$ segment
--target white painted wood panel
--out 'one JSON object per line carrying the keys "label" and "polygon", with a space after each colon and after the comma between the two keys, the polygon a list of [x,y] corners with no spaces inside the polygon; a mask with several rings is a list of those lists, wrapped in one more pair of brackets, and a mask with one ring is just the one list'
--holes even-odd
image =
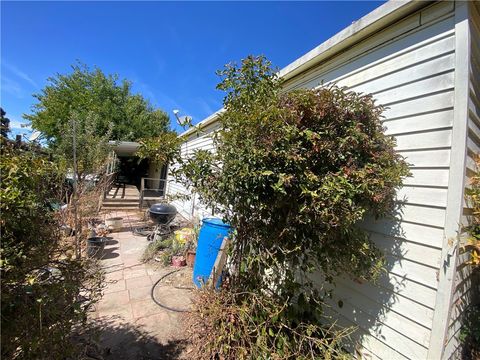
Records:
{"label": "white painted wood panel", "polygon": [[441,149],[439,150],[429,150],[410,152],[412,151],[398,151],[401,155],[405,157],[407,162],[412,165],[412,168],[444,168],[449,166],[450,160],[450,149]]}
{"label": "white painted wood panel", "polygon": [[372,220],[364,222],[361,226],[366,229],[372,232],[390,236],[393,237],[402,238],[412,242],[416,242],[420,244],[425,244],[425,246],[434,247],[441,250],[443,238],[443,229],[436,227],[423,224],[410,223],[405,221],[400,221],[388,219],[376,220]]}
{"label": "white painted wood panel", "polygon": [[[430,329],[414,321],[395,312],[390,309],[385,312],[378,313],[379,307],[376,302],[350,288],[344,287],[340,287],[334,294],[334,298],[336,310],[343,312],[348,311],[355,315],[359,310],[365,314],[374,327],[380,328],[386,326],[399,333],[404,335],[409,341],[413,341],[425,347],[428,347],[430,333]],[[343,302],[341,310],[338,305],[339,300]],[[415,304],[410,310],[412,315],[415,310]],[[395,328],[391,328],[391,324],[395,324]]]}
{"label": "white painted wood panel", "polygon": [[[431,67],[425,65],[428,64],[434,64],[445,70],[452,67],[448,65],[451,60],[451,54],[454,50],[454,40],[453,33],[450,31],[435,41],[424,46],[419,47],[389,60],[382,62],[339,81],[337,82],[341,86],[347,86],[352,90],[356,90],[358,86],[364,83],[372,83],[373,91],[381,90],[381,88],[376,88],[374,84],[382,83],[375,80],[380,78],[385,80],[387,79],[395,83],[401,83],[406,80],[397,74],[405,74],[412,71],[411,67],[415,66],[414,70],[419,78],[434,74]],[[419,70],[420,68],[428,73],[422,74]]]}
{"label": "white painted wood panel", "polygon": [[[423,326],[428,329],[432,328],[433,312],[433,307],[435,304],[435,292],[425,293],[425,287],[403,278],[397,277],[393,279],[396,283],[396,287],[392,290],[391,286],[388,288],[382,286],[382,284],[391,283],[392,279],[385,280],[379,283],[374,286],[370,284],[359,284],[347,279],[342,279],[338,281],[342,288],[349,289],[346,293],[347,295],[350,291],[358,297],[362,296],[372,301],[371,307],[379,310],[380,312],[393,311]],[[416,287],[424,295],[428,302],[432,304],[432,307],[425,306],[425,304],[414,301],[409,297],[413,294],[406,293],[402,290]],[[379,301],[379,299],[385,299],[385,301]],[[390,274],[392,278],[396,275]]]}
{"label": "white painted wood panel", "polygon": [[411,150],[426,149],[443,148],[451,146],[451,129],[441,130],[410,134],[400,135],[395,136],[397,143],[396,150],[399,151]]}
{"label": "white painted wood panel", "polygon": [[392,264],[389,268],[389,271],[393,274],[411,280],[429,287],[435,289],[437,285],[437,274],[436,269],[404,259],[400,261],[399,259],[391,256],[390,257],[387,253],[386,257],[387,261]]}
{"label": "white painted wood panel", "polygon": [[411,172],[411,176],[405,179],[404,182],[405,185],[417,186],[434,187],[442,187],[446,188],[448,185],[448,169],[417,169],[413,168],[409,171]]}
{"label": "white painted wood panel", "polygon": [[451,109],[442,111],[429,113],[402,118],[396,120],[384,121],[383,124],[386,129],[386,134],[391,135],[399,135],[407,133],[440,129],[445,128],[451,128],[453,116],[453,110]]}
{"label": "white painted wood panel", "polygon": [[399,210],[397,217],[403,221],[408,222],[424,225],[436,226],[437,227],[442,228],[444,224],[445,213],[444,209],[435,208],[426,206],[422,206],[407,204],[403,205],[401,212]]}
{"label": "white painted wood panel", "polygon": [[391,105],[387,108],[383,114],[386,120],[392,120],[397,118],[414,116],[415,115],[452,108],[454,103],[453,100],[453,91],[447,91],[442,93],[429,95],[419,98],[409,100]]}
{"label": "white painted wood panel", "polygon": [[[303,87],[304,88],[313,88],[318,86],[325,82],[335,81],[339,82],[345,78],[364,71],[378,64],[392,60],[391,65],[395,64],[396,58],[441,39],[451,35],[453,27],[453,18],[451,17],[429,26],[421,27],[415,32],[411,32],[394,40],[388,37],[388,32],[384,31],[380,36],[374,38],[381,38],[384,42],[378,47],[374,49],[371,45],[379,41],[377,39],[367,40],[363,47],[359,43],[356,48],[338,56],[335,60],[320,65],[315,69],[302,74],[291,80],[285,85],[287,90]],[[413,23],[418,20],[411,20],[410,24],[405,28],[398,32],[408,33],[412,28]],[[369,79],[383,74],[377,70],[376,74],[366,74],[365,78]],[[405,65],[401,62],[399,64],[400,68]],[[414,57],[409,61],[413,62],[416,60]]]}
{"label": "white painted wood panel", "polygon": [[[349,326],[355,326],[359,327],[358,332],[361,336],[360,341],[364,347],[373,353],[378,355],[382,359],[426,359],[427,349],[423,346],[419,344],[387,326],[382,326],[374,330],[374,319],[357,307],[353,308],[347,302],[343,309],[331,309],[327,312],[332,315],[340,325]],[[349,316],[345,314],[351,313]],[[339,314],[336,317],[335,313]]]}
{"label": "white painted wood panel", "polygon": [[432,206],[444,208],[446,207],[447,197],[447,189],[432,188],[424,187],[405,186],[397,192],[397,201],[404,203],[420,205],[427,206]]}
{"label": "white painted wood panel", "polygon": [[453,72],[448,72],[437,76],[433,76],[429,78],[413,82],[403,85],[391,88],[391,89],[378,92],[373,94],[377,101],[383,105],[388,106],[411,99],[419,98],[423,96],[448,90],[453,90],[453,78],[454,80]]}
{"label": "white painted wood panel", "polygon": [[[379,248],[383,250],[385,253],[393,255],[398,258],[402,258],[432,267],[439,268],[440,264],[441,251],[437,248],[424,246],[426,245],[413,242],[406,241],[400,238],[395,238],[389,237],[384,234],[372,233],[371,238]],[[391,244],[395,244],[393,249]]]}
{"label": "white painted wood panel", "polygon": [[361,344],[364,352],[360,354],[359,358],[367,358],[367,360],[371,353],[381,359],[396,360],[405,360],[410,358],[403,355],[388,344],[385,341],[381,336],[371,334],[368,330],[366,330],[360,325],[337,312],[331,308],[326,308],[325,310],[326,316],[330,316],[332,323],[334,320],[336,324],[341,327],[354,327],[358,329],[355,332],[351,337],[353,343],[357,342]]}

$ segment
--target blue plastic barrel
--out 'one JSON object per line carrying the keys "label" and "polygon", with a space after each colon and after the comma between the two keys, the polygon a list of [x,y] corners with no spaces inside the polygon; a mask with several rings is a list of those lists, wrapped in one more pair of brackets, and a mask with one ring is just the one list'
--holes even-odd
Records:
{"label": "blue plastic barrel", "polygon": [[215,262],[224,238],[229,236],[231,230],[231,226],[225,223],[221,219],[215,218],[206,218],[202,220],[202,226],[200,230],[197,247],[194,267],[193,272],[193,280],[196,286],[199,288],[208,281],[212,272]]}

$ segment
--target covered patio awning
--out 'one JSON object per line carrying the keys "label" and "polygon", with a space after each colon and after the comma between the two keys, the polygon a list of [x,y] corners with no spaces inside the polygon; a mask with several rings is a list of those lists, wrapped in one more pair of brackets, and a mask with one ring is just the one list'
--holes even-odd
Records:
{"label": "covered patio awning", "polygon": [[115,152],[117,156],[127,157],[130,156],[134,156],[135,152],[136,152],[140,145],[140,144],[136,142],[122,141],[109,141],[109,144],[112,145],[113,149]]}

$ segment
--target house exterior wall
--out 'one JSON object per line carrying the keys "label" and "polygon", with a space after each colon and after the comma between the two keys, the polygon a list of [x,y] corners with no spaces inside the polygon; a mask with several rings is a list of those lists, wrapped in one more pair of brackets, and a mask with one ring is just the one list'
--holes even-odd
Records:
{"label": "house exterior wall", "polygon": [[[452,142],[455,115],[456,57],[456,5],[452,1],[431,4],[425,3],[424,7],[306,71],[286,81],[284,87],[286,91],[301,88],[314,88],[324,83],[334,82],[351,90],[373,94],[379,104],[386,106],[384,124],[387,133],[397,139],[396,150],[409,161],[412,176],[406,179],[398,195],[398,203],[402,205],[394,219],[378,221],[369,220],[361,225],[369,231],[376,244],[385,251],[387,258],[387,271],[376,284],[366,283],[361,284],[346,278],[338,278],[329,313],[338,324],[358,327],[352,342],[360,344],[350,350],[366,358],[377,359],[437,359],[447,356],[449,352],[431,350],[432,336],[446,336],[446,327],[439,319],[448,322],[448,315],[437,310],[440,301],[444,307],[450,307],[452,298],[444,299],[443,294],[453,282],[445,273],[445,257],[450,254],[446,246],[452,226],[446,231],[447,210],[454,211],[455,203],[448,199],[462,195],[448,194],[460,177],[450,172],[453,165]],[[217,128],[210,124],[201,136],[191,135],[185,143],[183,151],[186,157],[196,149],[214,149],[210,135]],[[477,61],[472,68],[472,96],[477,96],[477,101],[471,99],[472,109],[471,132],[477,135],[480,124],[478,116],[478,54]],[[195,201],[174,203],[191,216],[210,212]],[[168,194],[189,193],[173,180],[169,185]],[[476,138],[470,142],[478,154]],[[441,344],[447,339],[442,337]]]}
{"label": "house exterior wall", "polygon": [[[196,218],[200,219],[206,216],[212,215],[212,211],[201,204],[197,195],[186,189],[183,185],[176,181],[170,172],[167,178],[167,196],[173,200],[171,202],[182,215],[188,218]],[[201,149],[203,150],[214,151],[214,145],[212,136],[215,130],[219,128],[219,123],[217,122],[200,129],[199,133],[195,132],[187,137],[186,141],[182,144],[181,151],[182,158],[187,158],[192,155],[195,151]],[[172,163],[171,168],[175,169],[177,165]]]}

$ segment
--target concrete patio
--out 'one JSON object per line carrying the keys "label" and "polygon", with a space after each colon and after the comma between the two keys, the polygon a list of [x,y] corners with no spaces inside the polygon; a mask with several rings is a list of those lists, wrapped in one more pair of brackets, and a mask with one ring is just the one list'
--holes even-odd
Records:
{"label": "concrete patio", "polygon": [[[114,212],[105,216],[123,217],[124,227],[121,231],[111,233],[101,262],[106,273],[105,277],[106,283],[103,297],[97,306],[94,316],[95,320],[101,329],[100,346],[106,349],[105,359],[179,359],[185,347],[185,343],[181,325],[181,319],[182,313],[166,310],[155,303],[151,297],[152,288],[155,282],[173,269],[142,263],[140,259],[148,244],[147,237],[135,236],[131,231],[133,227],[143,224],[142,213],[136,212]],[[188,308],[190,299],[185,291],[180,292],[165,288],[160,290],[174,302],[183,308]]]}

